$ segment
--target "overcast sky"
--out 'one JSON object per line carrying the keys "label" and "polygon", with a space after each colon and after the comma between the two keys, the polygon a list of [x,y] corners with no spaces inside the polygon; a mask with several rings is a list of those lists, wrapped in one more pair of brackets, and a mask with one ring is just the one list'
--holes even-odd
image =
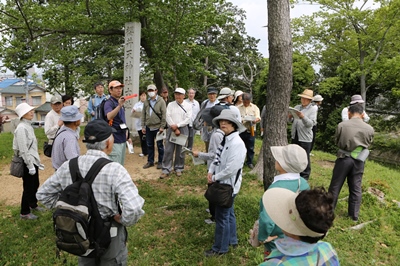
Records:
{"label": "overcast sky", "polygon": [[[245,21],[247,33],[250,36],[260,39],[258,46],[259,51],[266,57],[268,57],[267,31],[265,27],[262,27],[267,25],[267,0],[228,0],[235,5],[245,10],[247,19]],[[293,9],[291,9],[291,18],[299,17],[302,15],[309,15],[318,10],[318,5],[311,5],[307,3],[303,3],[295,5]]]}

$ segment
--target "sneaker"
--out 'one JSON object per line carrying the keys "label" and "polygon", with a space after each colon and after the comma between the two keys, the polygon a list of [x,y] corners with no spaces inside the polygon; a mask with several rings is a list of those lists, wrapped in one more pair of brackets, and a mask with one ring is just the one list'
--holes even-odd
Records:
{"label": "sneaker", "polygon": [[310,156],[314,156],[314,154],[312,153],[310,153]]}
{"label": "sneaker", "polygon": [[176,172],[176,176],[181,177],[182,176],[182,172]]}
{"label": "sneaker", "polygon": [[39,217],[31,213],[24,215],[20,214],[20,218],[24,220],[34,220],[38,218]]}
{"label": "sneaker", "polygon": [[214,223],[216,222],[211,219],[206,219],[203,221],[207,224],[216,224]]}
{"label": "sneaker", "polygon": [[205,211],[209,213],[210,213],[210,209],[208,207]]}
{"label": "sneaker", "polygon": [[138,157],[142,157],[146,156],[142,153],[138,155],[140,156]]}
{"label": "sneaker", "polygon": [[162,165],[161,164],[157,164],[157,168],[156,166],[157,169],[162,169]]}
{"label": "sneaker", "polygon": [[148,163],[144,165],[143,168],[144,169],[150,168],[150,167],[154,166],[154,163]]}
{"label": "sneaker", "polygon": [[31,211],[44,212],[48,210],[42,207],[38,206],[35,208],[31,208],[30,207]]}
{"label": "sneaker", "polygon": [[207,257],[220,256],[225,254],[227,253],[222,253],[214,251],[215,250],[209,249],[211,250],[206,250],[204,253],[205,256]]}
{"label": "sneaker", "polygon": [[252,164],[248,164],[248,167],[251,169],[255,168],[254,167],[254,165]]}
{"label": "sneaker", "polygon": [[162,179],[164,179],[168,177],[169,175],[165,173],[162,173],[159,178]]}

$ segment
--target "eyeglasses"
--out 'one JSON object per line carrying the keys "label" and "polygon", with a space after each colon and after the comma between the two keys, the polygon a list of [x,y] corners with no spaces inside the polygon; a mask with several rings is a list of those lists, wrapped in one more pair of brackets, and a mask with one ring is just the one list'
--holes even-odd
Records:
{"label": "eyeglasses", "polygon": [[110,89],[121,89],[122,91],[123,87],[121,86],[117,86],[115,87],[110,87]]}

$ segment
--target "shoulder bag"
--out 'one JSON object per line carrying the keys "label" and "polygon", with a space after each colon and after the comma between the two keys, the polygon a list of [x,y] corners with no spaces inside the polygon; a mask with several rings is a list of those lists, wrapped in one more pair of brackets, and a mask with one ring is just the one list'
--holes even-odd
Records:
{"label": "shoulder bag", "polygon": [[[23,158],[17,155],[14,150],[14,154],[10,165],[10,174],[16,177],[20,178],[23,176],[24,172],[25,164]],[[33,141],[28,149],[28,150],[30,149],[33,143]]]}
{"label": "shoulder bag", "polygon": [[[233,196],[232,198],[233,191],[233,187],[229,184],[224,184],[217,181],[217,182],[212,183],[208,188],[204,195],[207,200],[212,204],[225,208],[229,208],[232,207],[233,203]],[[237,173],[234,185],[235,186],[240,175],[241,171],[241,169],[239,169]]]}
{"label": "shoulder bag", "polygon": [[51,158],[52,151],[52,147],[55,140],[58,135],[65,131],[65,130],[60,131],[62,132],[57,133],[58,131],[58,129],[54,138],[53,138],[51,143],[49,142],[44,142],[43,149],[44,155]]}

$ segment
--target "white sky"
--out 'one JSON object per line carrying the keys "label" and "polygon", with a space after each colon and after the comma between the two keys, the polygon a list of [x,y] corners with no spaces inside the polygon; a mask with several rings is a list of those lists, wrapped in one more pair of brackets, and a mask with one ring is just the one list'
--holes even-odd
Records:
{"label": "white sky", "polygon": [[[235,5],[245,10],[247,19],[245,20],[247,34],[260,40],[258,47],[259,51],[266,57],[268,57],[268,44],[267,29],[263,26],[267,25],[267,0],[228,0]],[[319,10],[319,5],[311,5],[307,3],[303,3],[295,5],[293,9],[291,9],[291,18],[299,17],[302,15],[309,15]]]}

